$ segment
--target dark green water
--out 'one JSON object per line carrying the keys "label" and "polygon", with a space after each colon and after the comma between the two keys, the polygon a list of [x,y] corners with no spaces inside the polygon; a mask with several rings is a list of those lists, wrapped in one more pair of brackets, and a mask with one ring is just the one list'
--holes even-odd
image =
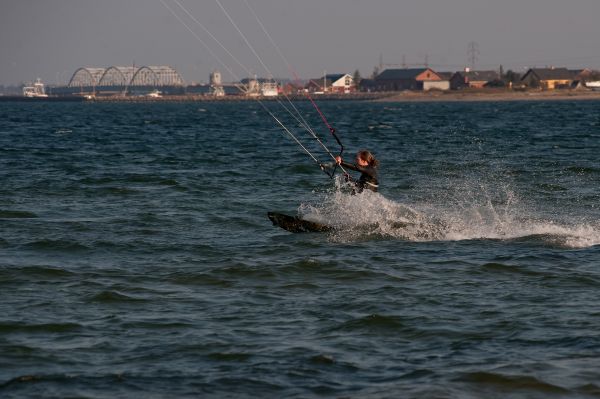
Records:
{"label": "dark green water", "polygon": [[[357,149],[371,148],[381,160],[381,193],[348,196],[340,179],[332,182],[256,103],[222,104],[36,104],[2,103],[0,109],[0,398],[170,398],[174,397],[529,398],[600,397],[600,102],[547,102],[388,104],[333,102],[320,104],[338,130],[350,158]],[[339,227],[334,234],[292,234],[272,226],[266,216],[268,210],[297,214]],[[307,104],[297,105],[334,151],[338,151]],[[295,131],[325,161],[330,161],[299,130]],[[269,103],[289,127],[295,123]]]}

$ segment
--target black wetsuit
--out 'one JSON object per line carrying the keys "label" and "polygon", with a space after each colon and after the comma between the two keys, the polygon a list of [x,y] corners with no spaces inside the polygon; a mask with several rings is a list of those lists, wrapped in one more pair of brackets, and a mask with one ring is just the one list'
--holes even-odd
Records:
{"label": "black wetsuit", "polygon": [[341,166],[347,169],[357,171],[362,173],[359,179],[355,184],[359,193],[363,191],[366,188],[372,191],[377,192],[379,183],[378,182],[378,174],[377,167],[373,166],[367,166],[363,167],[355,164],[344,162],[342,160]]}

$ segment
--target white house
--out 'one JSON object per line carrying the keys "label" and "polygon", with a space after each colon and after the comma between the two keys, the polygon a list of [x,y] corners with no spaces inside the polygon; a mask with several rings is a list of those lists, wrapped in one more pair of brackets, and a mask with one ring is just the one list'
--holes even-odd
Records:
{"label": "white house", "polygon": [[317,79],[311,79],[305,88],[312,92],[337,93],[348,93],[356,90],[355,86],[353,76],[349,74],[329,74]]}

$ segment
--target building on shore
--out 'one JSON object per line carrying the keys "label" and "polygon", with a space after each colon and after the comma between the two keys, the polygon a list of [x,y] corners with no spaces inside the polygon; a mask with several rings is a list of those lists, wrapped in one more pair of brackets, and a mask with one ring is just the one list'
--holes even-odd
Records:
{"label": "building on shore", "polygon": [[373,85],[373,91],[391,91],[414,90],[421,91],[436,88],[442,89],[442,87],[449,86],[449,84],[441,83],[445,80],[430,68],[405,68],[403,69],[386,69],[375,77]]}
{"label": "building on shore", "polygon": [[525,73],[521,79],[521,83],[527,87],[532,88],[539,88],[549,90],[561,88],[569,88],[578,75],[578,71],[573,71],[566,68],[553,68],[531,68]]}
{"label": "building on shore", "polygon": [[288,95],[297,95],[302,93],[305,91],[304,84],[301,82],[286,82],[286,83],[282,85],[280,89],[283,94]]}
{"label": "building on shore", "polygon": [[467,68],[463,71],[456,72],[450,79],[450,85],[451,89],[456,90],[456,89],[473,88],[478,89],[486,87],[493,82],[502,79],[498,71],[473,71]]}
{"label": "building on shore", "polygon": [[348,74],[327,74],[322,77],[315,79],[310,79],[305,88],[307,91],[315,93],[350,93],[356,91],[356,87],[354,83],[354,79],[352,75]]}
{"label": "building on shore", "polygon": [[219,71],[215,70],[210,75],[210,95],[217,97],[221,97],[225,96],[225,91],[223,87],[222,78],[221,74]]}
{"label": "building on shore", "polygon": [[241,80],[237,86],[241,93],[249,97],[275,97],[279,95],[279,84],[272,79],[268,79],[253,77],[255,78],[246,78]]}

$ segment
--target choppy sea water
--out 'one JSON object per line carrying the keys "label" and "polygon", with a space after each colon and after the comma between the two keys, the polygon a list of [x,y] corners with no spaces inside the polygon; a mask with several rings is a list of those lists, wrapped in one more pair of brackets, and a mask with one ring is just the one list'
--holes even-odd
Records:
{"label": "choppy sea water", "polygon": [[[370,148],[381,161],[381,191],[351,196],[342,179],[330,180],[257,103],[108,104],[2,103],[0,111],[0,397],[165,398],[177,397],[520,398],[600,397],[600,102],[406,103],[325,102],[319,105],[338,130],[349,160],[357,149]],[[336,226],[333,233],[292,234],[271,225],[265,213],[279,211]],[[276,103],[266,103],[322,161],[331,161]],[[339,151],[308,104],[297,103],[298,109],[333,151]]]}

